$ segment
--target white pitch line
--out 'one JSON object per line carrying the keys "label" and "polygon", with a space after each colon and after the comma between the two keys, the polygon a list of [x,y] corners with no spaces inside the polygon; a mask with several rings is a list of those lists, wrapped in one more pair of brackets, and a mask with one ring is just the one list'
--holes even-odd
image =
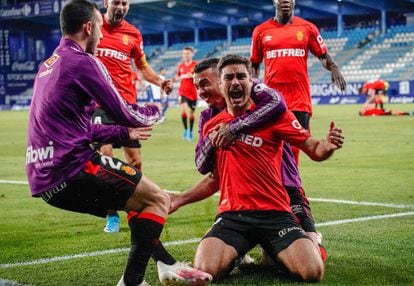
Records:
{"label": "white pitch line", "polygon": [[28,185],[28,182],[26,181],[22,181],[6,180],[0,180],[0,183],[5,184],[15,184],[24,185]]}
{"label": "white pitch line", "polygon": [[363,201],[359,201],[341,200],[335,199],[315,198],[309,198],[310,201],[315,202],[328,202],[342,204],[362,205],[369,206],[379,206],[393,208],[403,208],[401,209],[408,208],[414,208],[414,205],[395,204],[385,203],[369,202]]}
{"label": "white pitch line", "polygon": [[[360,205],[371,206],[379,206],[391,208],[407,209],[414,209],[414,205],[396,204],[384,203],[372,202],[360,201],[340,200],[336,199],[316,198],[308,198],[310,201],[315,202],[328,202],[342,204]],[[26,185],[29,183],[26,181],[22,181],[4,180],[0,180],[0,184],[13,184]],[[170,190],[165,190],[165,191],[176,194],[180,194],[182,192]],[[218,193],[215,193],[214,196],[218,196]]]}
{"label": "white pitch line", "polygon": [[327,226],[343,224],[365,221],[383,219],[387,218],[391,218],[407,216],[414,215],[414,212],[406,212],[402,213],[399,213],[382,215],[370,216],[366,217],[362,217],[351,219],[346,219],[334,221],[330,221],[322,223],[316,223],[316,226],[320,227],[323,226]]}
{"label": "white pitch line", "polygon": [[[106,250],[101,251],[89,252],[57,257],[47,258],[23,262],[3,264],[0,264],[0,269],[13,268],[23,266],[27,266],[43,264],[54,262],[63,261],[79,258],[100,256],[108,254],[114,254],[129,251],[129,248],[118,248],[114,249]],[[380,215],[350,219],[339,220],[316,224],[318,227],[336,225],[357,222],[390,218],[407,216],[414,215],[414,212],[407,212],[403,213],[398,213],[394,214]],[[200,241],[200,238],[192,238],[192,239],[167,242],[164,243],[165,246],[171,246],[187,244],[195,243]]]}

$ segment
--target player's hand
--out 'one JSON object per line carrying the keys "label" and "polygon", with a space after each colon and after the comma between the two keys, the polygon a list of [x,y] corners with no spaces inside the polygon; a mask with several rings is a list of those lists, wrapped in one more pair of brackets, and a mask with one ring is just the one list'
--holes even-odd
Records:
{"label": "player's hand", "polygon": [[327,136],[327,140],[330,145],[329,147],[334,150],[336,150],[342,148],[344,141],[344,137],[342,133],[342,129],[335,126],[335,124],[333,121],[330,123],[330,127]]}
{"label": "player's hand", "polygon": [[169,80],[164,80],[161,84],[161,86],[160,86],[163,91],[168,95],[172,92],[173,88],[173,84],[171,79]]}
{"label": "player's hand", "polygon": [[228,147],[232,144],[233,144],[237,137],[237,136],[230,131],[229,124],[225,123],[223,123],[216,126],[209,135],[209,138],[212,144],[215,148],[219,148],[224,149]]}
{"label": "player's hand", "polygon": [[168,213],[170,214],[174,212],[180,208],[179,199],[179,195],[174,194],[169,192],[167,192],[170,198],[170,207]]}
{"label": "player's hand", "polygon": [[152,127],[139,127],[135,128],[128,128],[129,135],[129,139],[132,140],[146,140],[150,138],[151,136],[150,130],[151,131],[152,131]]}
{"label": "player's hand", "polygon": [[160,113],[162,112],[162,104],[159,102],[148,102],[150,103],[147,103],[143,106],[153,106],[157,107]]}
{"label": "player's hand", "polygon": [[337,67],[333,67],[335,68],[331,68],[332,78],[332,83],[334,84],[342,90],[342,91],[345,90],[346,86],[346,82],[344,78],[341,73]]}

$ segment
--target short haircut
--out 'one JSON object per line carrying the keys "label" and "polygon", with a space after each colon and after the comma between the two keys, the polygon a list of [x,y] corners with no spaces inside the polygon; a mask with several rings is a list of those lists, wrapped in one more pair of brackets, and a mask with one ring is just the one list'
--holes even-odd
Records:
{"label": "short haircut", "polygon": [[60,20],[61,31],[63,35],[72,35],[80,31],[82,27],[82,25],[90,21],[94,22],[94,18],[96,14],[95,10],[100,11],[96,3],[92,3],[86,0],[73,0],[65,5],[61,11]]}
{"label": "short haircut", "polygon": [[184,50],[189,50],[194,53],[194,48],[190,46],[186,46],[185,48],[184,46]]}
{"label": "short haircut", "polygon": [[221,74],[223,69],[227,66],[230,65],[237,64],[241,64],[245,65],[248,72],[250,73],[251,69],[251,65],[249,60],[247,58],[237,55],[227,55],[223,57],[222,57],[218,63],[217,67],[219,71],[219,74]]}
{"label": "short haircut", "polygon": [[211,68],[216,69],[219,62],[219,58],[210,58],[201,61],[195,65],[194,69],[194,73],[198,74],[202,72],[207,69]]}

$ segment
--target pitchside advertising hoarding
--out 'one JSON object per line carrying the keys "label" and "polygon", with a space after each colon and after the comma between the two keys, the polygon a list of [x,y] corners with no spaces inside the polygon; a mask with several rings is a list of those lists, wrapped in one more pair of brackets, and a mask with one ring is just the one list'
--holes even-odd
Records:
{"label": "pitchside advertising hoarding", "polygon": [[[312,101],[313,105],[324,104],[361,104],[365,102],[366,97],[359,94],[359,90],[363,84],[363,82],[357,82],[355,83],[347,83],[346,90],[342,91],[332,84],[330,83],[324,83],[312,84],[311,87]],[[414,81],[407,81],[389,81],[390,86],[387,93],[388,97],[388,103],[414,103]]]}
{"label": "pitchside advertising hoarding", "polygon": [[[0,109],[11,109],[15,110],[28,109],[30,105],[31,99],[33,92],[33,82],[40,61],[11,61],[10,65],[6,68],[2,67],[4,73],[0,74]],[[341,91],[335,86],[329,83],[323,84],[311,84],[312,98],[313,105],[336,104],[363,104],[365,101],[365,96],[359,94],[359,90],[363,83],[348,83],[345,91]],[[388,93],[388,103],[414,103],[414,81],[391,81]],[[141,92],[139,98],[139,102],[143,103],[149,100],[148,95]]]}

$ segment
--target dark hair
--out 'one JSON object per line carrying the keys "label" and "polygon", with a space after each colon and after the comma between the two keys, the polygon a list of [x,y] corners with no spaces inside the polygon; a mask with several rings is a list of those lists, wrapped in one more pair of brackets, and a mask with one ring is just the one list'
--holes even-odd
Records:
{"label": "dark hair", "polygon": [[184,46],[184,50],[191,50],[189,51],[194,52],[194,48],[190,46],[186,46],[185,48]]}
{"label": "dark hair", "polygon": [[222,57],[218,63],[217,67],[219,71],[219,75],[226,66],[234,64],[241,64],[245,65],[248,72],[250,73],[251,69],[250,61],[246,58],[238,55],[227,55],[223,57]]}
{"label": "dark hair", "polygon": [[202,72],[207,69],[211,68],[216,69],[219,61],[219,58],[210,58],[201,61],[195,65],[194,69],[194,73],[196,73],[197,74]]}
{"label": "dark hair", "polygon": [[86,0],[73,0],[63,7],[60,17],[60,21],[61,31],[63,35],[72,35],[80,31],[82,25],[90,21],[94,22],[95,10],[100,11],[96,3],[92,3]]}

